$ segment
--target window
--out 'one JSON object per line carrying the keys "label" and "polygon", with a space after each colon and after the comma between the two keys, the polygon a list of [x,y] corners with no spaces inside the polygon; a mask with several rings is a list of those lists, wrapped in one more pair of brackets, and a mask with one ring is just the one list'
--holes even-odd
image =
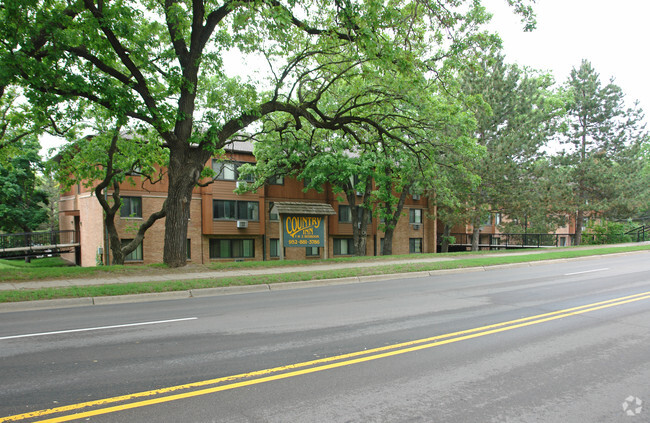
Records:
{"label": "window", "polygon": [[132,217],[133,218],[142,218],[142,197],[121,197],[122,204],[120,210],[120,216],[124,218]]}
{"label": "window", "polygon": [[352,222],[351,214],[351,210],[349,205],[339,205],[339,212],[338,221],[344,223],[348,223]]}
{"label": "window", "polygon": [[420,209],[410,209],[409,212],[409,223],[414,223],[418,224],[422,223],[422,210]]}
{"label": "window", "polygon": [[306,256],[309,257],[316,257],[320,256],[319,249],[319,247],[306,247]]}
{"label": "window", "polygon": [[191,240],[189,239],[187,239],[186,248],[186,256],[187,260],[191,260]]}
{"label": "window", "polygon": [[409,253],[422,253],[422,238],[410,238],[409,241]]}
{"label": "window", "polygon": [[270,202],[269,205],[269,220],[274,221],[278,221],[279,219],[279,214],[277,213],[273,213],[272,211],[274,206],[274,202]]}
{"label": "window", "polygon": [[[136,249],[124,257],[124,261],[127,262],[139,261],[143,261],[143,247],[141,242]],[[132,241],[134,239],[122,239],[121,242],[122,246],[124,246]]]}
{"label": "window", "polygon": [[[225,180],[234,181],[238,180],[240,175],[238,170],[241,165],[246,164],[241,162],[223,161],[213,160],[213,165],[212,163],[213,170],[216,174],[216,180]],[[253,175],[248,175],[241,179],[250,182],[254,181]]]}
{"label": "window", "polygon": [[279,257],[279,239],[270,239],[270,257]]}
{"label": "window", "polygon": [[213,170],[216,174],[216,180],[231,180],[233,181],[237,179],[236,164],[232,162],[225,162],[213,160]]}
{"label": "window", "polygon": [[259,203],[251,201],[237,201],[238,210],[237,215],[237,219],[246,220],[255,220],[255,221],[259,220]]}
{"label": "window", "polygon": [[500,225],[501,223],[501,214],[496,212],[494,220],[495,221],[495,225]]}
{"label": "window", "polygon": [[284,180],[283,176],[274,176],[269,178],[268,183],[272,185],[284,185]]}
{"label": "window", "polygon": [[211,259],[226,258],[254,258],[254,239],[210,239],[209,252]]}
{"label": "window", "polygon": [[213,200],[213,219],[248,220],[259,220],[259,202],[251,201],[219,200]]}
{"label": "window", "polygon": [[232,200],[214,200],[213,205],[213,219],[236,219],[236,201]]}
{"label": "window", "polygon": [[354,249],[353,246],[353,240],[350,238],[335,238],[333,241],[333,251],[334,255],[351,255]]}
{"label": "window", "polygon": [[491,226],[493,221],[492,219],[492,215],[491,214],[487,216],[485,220],[482,224],[482,226]]}

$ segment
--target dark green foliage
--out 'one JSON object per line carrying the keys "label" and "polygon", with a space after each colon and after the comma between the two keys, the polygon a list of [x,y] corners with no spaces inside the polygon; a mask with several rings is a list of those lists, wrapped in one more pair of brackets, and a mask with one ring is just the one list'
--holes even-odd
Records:
{"label": "dark green foliage", "polygon": [[38,154],[37,145],[32,145],[14,157],[8,159],[4,162],[0,161],[0,230],[7,232],[30,232],[37,229],[40,225],[48,220],[47,209],[43,206],[48,203],[47,193],[37,187],[38,181],[36,172],[41,166],[41,160]]}
{"label": "dark green foliage", "polygon": [[626,107],[621,89],[612,82],[602,86],[599,76],[588,61],[583,60],[579,68],[574,68],[566,85],[568,96],[568,109],[566,125],[563,134],[563,142],[569,148],[557,158],[557,162],[564,170],[564,183],[557,185],[565,190],[567,210],[577,214],[576,233],[576,243],[580,245],[584,218],[591,215],[627,218],[641,208],[648,198],[648,176],[643,170],[644,163],[642,159],[641,148],[649,139],[643,123],[643,114],[636,104],[631,108]]}
{"label": "dark green foliage", "polygon": [[630,235],[625,234],[636,226],[629,223],[627,223],[608,221],[599,222],[589,223],[583,235],[582,243],[586,245],[611,244],[625,243],[634,241]]}

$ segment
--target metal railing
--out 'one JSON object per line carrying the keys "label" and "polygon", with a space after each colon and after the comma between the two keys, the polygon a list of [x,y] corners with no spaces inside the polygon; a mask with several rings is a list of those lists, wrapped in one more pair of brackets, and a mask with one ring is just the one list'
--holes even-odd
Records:
{"label": "metal railing", "polygon": [[44,250],[56,248],[63,246],[73,246],[79,244],[78,234],[73,230],[65,230],[63,231],[54,231],[4,234],[0,234],[0,252],[6,253],[7,252],[32,251]]}
{"label": "metal railing", "polygon": [[[479,247],[492,249],[505,248],[531,248],[554,247],[574,245],[574,234],[550,234],[528,233],[521,234],[517,233],[514,234],[480,234],[479,239]],[[472,242],[472,234],[464,233],[449,234],[455,238],[455,242],[449,244],[451,246],[471,246]],[[441,244],[441,237],[439,237],[438,244]]]}
{"label": "metal railing", "polygon": [[625,235],[629,235],[634,238],[636,238],[636,242],[641,242],[645,241],[650,238],[650,225],[644,225],[639,227],[638,227],[631,230],[625,233]]}

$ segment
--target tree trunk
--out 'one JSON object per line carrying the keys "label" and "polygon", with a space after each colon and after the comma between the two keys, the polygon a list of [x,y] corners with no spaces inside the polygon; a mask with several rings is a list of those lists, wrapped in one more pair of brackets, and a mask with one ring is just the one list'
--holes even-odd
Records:
{"label": "tree trunk", "polygon": [[387,228],[386,232],[384,234],[384,242],[383,246],[382,255],[392,255],[392,245],[394,232],[394,228]]}
{"label": "tree trunk", "polygon": [[[396,226],[403,209],[405,203],[406,197],[410,188],[410,184],[404,186],[401,194],[397,204],[391,218],[385,224],[384,241],[384,245],[382,255],[392,255],[392,244],[394,232]],[[390,205],[386,205],[386,207],[390,207]]]}
{"label": "tree trunk", "polygon": [[472,235],[471,251],[479,251],[480,230],[480,228],[474,225]]}
{"label": "tree trunk", "polygon": [[[392,255],[392,242],[395,228],[400,217],[404,206],[407,195],[412,184],[406,184],[402,189],[398,202],[392,214],[390,219],[386,220],[384,234],[384,245],[382,251],[382,255]],[[390,210],[391,205],[386,203],[385,207]]]}
{"label": "tree trunk", "polygon": [[192,193],[200,178],[201,171],[212,154],[203,150],[186,145],[181,149],[178,145],[170,150],[170,160],[168,172],[169,181],[168,196],[166,202],[165,234],[163,256],[164,263],[171,267],[181,267],[186,265],[187,255],[187,244],[188,222],[190,218],[190,210]]}
{"label": "tree trunk", "polygon": [[447,224],[445,224],[443,230],[442,238],[441,243],[441,253],[446,253],[449,251],[450,237],[451,229],[451,225]]}
{"label": "tree trunk", "polygon": [[575,242],[574,240],[576,246],[581,245],[582,239],[582,230],[584,218],[584,211],[582,210],[578,210],[576,219],[575,240]]}

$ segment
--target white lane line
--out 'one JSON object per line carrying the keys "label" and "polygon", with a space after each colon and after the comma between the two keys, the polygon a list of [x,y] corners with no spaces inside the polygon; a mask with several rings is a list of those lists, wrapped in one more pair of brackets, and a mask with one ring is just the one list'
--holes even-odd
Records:
{"label": "white lane line", "polygon": [[16,335],[0,337],[0,340],[4,340],[31,337],[60,334],[80,332],[120,328],[149,325],[186,321],[199,319],[196,317],[191,317],[189,318],[184,318],[165,320],[135,323],[116,325],[96,327],[76,329],[28,334]]}
{"label": "white lane line", "polygon": [[564,276],[568,276],[581,274],[597,272],[609,270],[609,268],[602,268],[600,269],[596,269],[584,271],[569,273],[564,274]]}

